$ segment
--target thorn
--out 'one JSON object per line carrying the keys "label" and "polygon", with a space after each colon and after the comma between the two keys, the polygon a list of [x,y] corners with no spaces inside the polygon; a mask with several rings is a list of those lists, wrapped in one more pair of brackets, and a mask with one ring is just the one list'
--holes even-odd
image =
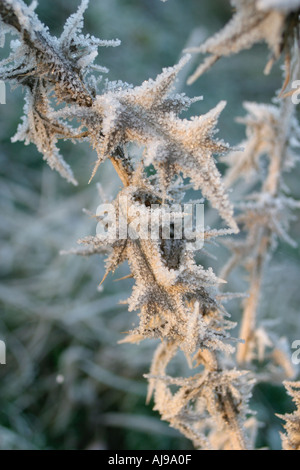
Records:
{"label": "thorn", "polygon": [[110,272],[109,270],[107,271],[106,272],[98,286],[98,288],[102,285],[105,280]]}
{"label": "thorn", "polygon": [[133,274],[129,274],[125,276],[114,280],[112,281],[115,282],[121,281],[127,279],[134,278]]}

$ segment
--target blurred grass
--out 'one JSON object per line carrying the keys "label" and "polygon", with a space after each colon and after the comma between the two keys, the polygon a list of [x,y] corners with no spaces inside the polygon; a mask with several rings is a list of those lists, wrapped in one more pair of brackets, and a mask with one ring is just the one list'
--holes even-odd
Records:
{"label": "blurred grass", "polygon": [[[7,92],[7,105],[0,107],[0,338],[7,342],[7,366],[0,366],[1,387],[0,392],[0,449],[78,449],[85,448],[108,449],[191,449],[191,444],[170,428],[145,403],[146,384],[142,376],[147,373],[156,342],[149,342],[136,346],[116,344],[136,320],[136,316],[117,303],[129,296],[131,280],[115,283],[109,277],[101,293],[95,289],[104,273],[103,260],[97,257],[88,258],[60,257],[58,251],[74,246],[78,238],[95,232],[95,222],[81,212],[83,206],[94,212],[99,202],[95,184],[99,180],[108,194],[115,194],[121,184],[107,161],[103,164],[91,186],[86,186],[96,156],[87,145],[62,144],[63,153],[74,168],[80,187],[74,188],[63,181],[45,165],[34,147],[9,142],[20,120],[23,104],[22,91]],[[136,85],[160,72],[163,67],[174,64],[198,27],[202,27],[199,34],[205,37],[220,28],[230,16],[230,9],[226,1],[173,0],[163,3],[158,0],[91,0],[86,17],[86,31],[105,39],[120,38],[123,44],[117,49],[100,49],[99,63],[110,68],[109,79],[121,79]],[[244,129],[235,123],[235,117],[243,114],[242,102],[252,100],[269,102],[281,83],[281,73],[278,64],[268,78],[262,74],[267,53],[266,46],[257,46],[235,57],[221,61],[191,87],[182,89],[191,96],[204,94],[204,101],[193,106],[192,113],[203,113],[223,99],[229,102],[220,121],[220,136],[235,145],[243,136]],[[283,309],[290,311],[281,330],[293,340],[299,332],[299,323],[295,316],[299,308],[299,249],[292,250],[280,245],[271,268],[272,275],[266,279],[266,295],[261,313],[274,316]],[[262,385],[256,391],[252,402],[260,420],[267,424],[260,430],[258,444],[279,448],[279,420],[273,416],[275,412],[283,412],[291,405],[281,387]],[[41,0],[37,12],[53,33],[58,35],[67,16],[74,11],[77,3],[69,0]],[[297,175],[291,175],[290,181],[294,194],[300,196]],[[280,303],[273,295],[274,286],[281,285]],[[299,240],[299,222],[294,225],[293,234]],[[232,281],[232,290],[239,290],[239,282]],[[115,277],[127,274],[126,265]],[[281,277],[282,262],[285,268],[285,281]],[[220,253],[219,263],[225,259],[226,253]],[[238,302],[232,307],[238,317]],[[181,372],[184,366],[179,360],[178,368]]]}

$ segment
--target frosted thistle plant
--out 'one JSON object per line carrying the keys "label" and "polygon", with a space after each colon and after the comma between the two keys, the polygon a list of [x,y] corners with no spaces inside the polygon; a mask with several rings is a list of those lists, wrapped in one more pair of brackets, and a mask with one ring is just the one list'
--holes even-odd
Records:
{"label": "frosted thistle plant", "polygon": [[[265,358],[265,350],[271,350],[272,360],[266,369],[267,379],[282,369],[290,379],[294,372],[276,338],[256,322],[257,306],[265,261],[271,252],[277,237],[293,243],[288,234],[291,210],[300,205],[284,193],[280,174],[294,164],[295,156],[293,147],[299,131],[291,103],[286,101],[272,105],[245,104],[248,114],[242,121],[247,127],[247,138],[242,144],[245,150],[232,152],[228,145],[216,136],[219,117],[226,103],[222,101],[205,114],[187,119],[181,116],[200,98],[192,99],[174,91],[177,75],[191,56],[185,55],[177,65],[165,69],[154,79],[145,80],[139,87],[122,82],[100,81],[106,68],[95,64],[99,46],[118,46],[119,40],[104,41],[82,33],[83,16],[89,1],[83,0],[76,13],[69,17],[60,38],[53,37],[34,12],[34,3],[30,8],[21,0],[1,0],[0,5],[0,41],[3,46],[6,33],[18,36],[11,43],[11,54],[0,62],[0,79],[22,86],[26,92],[24,114],[14,139],[35,144],[49,165],[69,181],[76,185],[76,180],[70,167],[59,153],[58,139],[89,142],[98,155],[90,178],[97,178],[100,165],[107,159],[111,161],[123,185],[111,205],[116,218],[114,236],[89,236],[79,240],[79,248],[69,251],[85,256],[97,254],[105,255],[106,271],[102,282],[124,262],[128,262],[129,272],[126,278],[134,278],[132,292],[127,301],[129,311],[136,311],[139,319],[137,326],[127,332],[122,342],[137,343],[149,338],[160,340],[148,374],[148,402],[153,396],[155,408],[163,419],[190,439],[196,448],[245,450],[255,448],[255,436],[258,425],[247,404],[256,378],[262,379],[253,366],[254,359]],[[235,1],[231,2],[236,9],[233,19],[218,35],[210,39],[196,51],[211,55],[196,73],[195,78],[222,56],[233,54],[264,40],[271,50],[271,62],[286,50],[286,86],[291,68],[289,47],[294,36],[293,28],[299,1],[284,2],[263,0]],[[242,237],[225,242],[234,254],[218,278],[212,269],[196,263],[198,232],[192,240],[184,229],[177,238],[174,220],[168,237],[164,237],[164,221],[168,216],[165,206],[178,208],[175,218],[185,217],[180,208],[186,203],[186,193],[191,189],[201,193],[219,215],[225,227],[219,229],[203,228],[204,247],[219,237],[237,234],[242,229]],[[246,300],[239,341],[229,333],[235,326],[224,303],[242,295],[222,292],[220,287],[231,270],[238,264],[244,266],[250,273],[250,296]],[[250,197],[237,205],[236,219],[227,189],[242,177],[250,180]],[[188,377],[173,377],[168,370],[170,364],[179,354],[184,355],[190,372]],[[228,154],[229,170],[224,181],[217,167],[215,156],[223,157]],[[152,217],[156,218],[157,237],[149,237],[143,230]],[[262,157],[267,157],[267,175],[259,171]],[[91,214],[103,228],[106,222],[102,214]],[[261,192],[251,191],[251,184],[261,187]],[[120,221],[126,218],[126,236],[121,236],[125,226]],[[139,224],[135,224],[135,214],[139,214]]]}
{"label": "frosted thistle plant", "polygon": [[[150,215],[152,202],[158,204],[158,216],[163,219],[162,201],[182,203],[187,188],[182,178],[188,178],[193,188],[202,192],[228,225],[228,230],[206,230],[205,239],[211,239],[223,234],[237,231],[230,202],[213,156],[227,152],[229,146],[215,137],[217,119],[225,104],[221,103],[213,110],[202,116],[183,120],[178,116],[195,101],[182,94],[172,94],[172,88],[178,72],[188,59],[184,58],[177,66],[166,69],[154,80],[150,80],[135,88],[127,84],[107,81],[100,92],[96,91],[92,65],[98,45],[112,45],[89,37],[77,36],[82,27],[82,15],[87,5],[84,1],[76,13],[67,22],[62,36],[58,39],[51,37],[47,29],[41,24],[32,10],[20,1],[3,1],[0,11],[3,22],[19,35],[18,43],[14,42],[11,56],[1,64],[1,77],[21,84],[27,88],[26,118],[18,131],[17,137],[34,142],[51,165],[73,181],[70,171],[55,151],[56,138],[89,140],[99,155],[92,176],[107,157],[111,159],[124,185],[115,200],[116,210],[123,197],[145,217]],[[125,341],[138,342],[146,338],[158,338],[184,352],[190,365],[195,354],[199,354],[199,349],[232,353],[228,331],[234,326],[228,319],[217,289],[219,281],[210,269],[206,270],[195,263],[193,250],[187,247],[189,240],[172,238],[165,240],[161,236],[156,240],[144,240],[138,236],[134,239],[103,240],[96,237],[89,237],[81,241],[80,254],[108,253],[106,276],[125,260],[129,263],[131,275],[136,280],[132,295],[128,300],[129,309],[139,311],[140,324],[137,328],[129,332]],[[209,412],[212,417],[217,414],[224,426],[231,417],[236,423],[231,438],[231,447],[245,448],[242,427],[245,412],[244,405],[236,406],[235,388],[230,384],[238,380],[240,372],[222,371],[219,364],[212,383],[204,388],[204,396],[209,396],[206,387],[212,387],[213,395],[218,388],[218,377],[222,378],[223,386],[219,398]],[[130,157],[127,146],[131,143],[144,148],[142,159],[136,162]],[[50,107],[49,92],[53,92],[58,102],[65,105],[58,110]],[[233,396],[228,420],[221,400]],[[148,177],[144,169],[152,165],[156,171],[155,177]],[[66,123],[76,118],[79,124],[75,129]],[[157,380],[150,379],[151,386],[157,395]],[[191,384],[198,383],[191,377]],[[184,400],[180,406],[186,407]]]}

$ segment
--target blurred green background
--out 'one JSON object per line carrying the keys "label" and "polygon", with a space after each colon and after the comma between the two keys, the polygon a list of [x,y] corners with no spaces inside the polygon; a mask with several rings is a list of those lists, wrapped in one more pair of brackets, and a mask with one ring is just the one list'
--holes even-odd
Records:
{"label": "blurred green background", "polygon": [[[95,233],[95,222],[82,212],[83,207],[95,212],[99,201],[95,183],[100,180],[106,193],[114,196],[121,184],[108,162],[102,165],[91,185],[87,185],[96,156],[86,144],[61,143],[61,148],[66,159],[73,167],[80,186],[73,188],[47,167],[35,147],[11,142],[22,114],[23,94],[21,89],[11,90],[7,86],[7,105],[0,105],[0,338],[7,344],[7,366],[0,366],[0,449],[191,449],[191,444],[160,420],[150,406],[145,406],[146,382],[142,375],[147,373],[156,342],[146,342],[138,346],[116,344],[136,321],[136,314],[127,312],[126,307],[117,303],[129,297],[132,282],[128,280],[115,283],[112,276],[107,279],[101,292],[96,288],[104,273],[103,260],[99,257],[85,258],[59,255],[59,250],[74,247],[78,238]],[[86,16],[85,31],[104,39],[118,38],[123,42],[119,48],[100,48],[98,63],[111,69],[108,78],[138,84],[146,79],[153,78],[165,67],[176,63],[186,45],[193,45],[219,29],[231,16],[230,4],[225,0],[170,0],[164,4],[158,0],[91,0]],[[178,87],[190,96],[203,95],[205,100],[194,105],[190,113],[204,113],[224,98],[228,103],[220,121],[220,136],[234,146],[245,136],[243,127],[235,123],[235,117],[243,115],[242,101],[269,102],[281,85],[280,63],[276,65],[269,77],[262,75],[268,51],[263,44],[232,58],[220,61],[191,87],[185,87],[185,78],[193,68],[183,70]],[[265,281],[261,310],[262,317],[280,317],[279,333],[287,335],[289,343],[300,338],[299,317],[300,292],[299,287],[299,249],[293,250],[280,244],[271,263]],[[280,447],[279,431],[282,423],[273,414],[292,410],[292,406],[282,387],[266,385],[256,387],[252,404],[263,424],[259,431],[257,446]],[[78,2],[67,0],[40,0],[37,13],[53,34],[59,35],[66,19],[77,7]],[[300,197],[297,173],[286,178],[294,197]],[[292,227],[292,235],[300,242],[300,225],[298,219]],[[228,254],[224,251],[213,266],[217,271]],[[239,318],[239,302],[232,306],[235,318]],[[127,274],[126,265],[115,275],[115,279]],[[232,290],[240,290],[239,279],[232,281]],[[187,367],[179,361],[178,369]],[[1,56],[7,56],[7,46]]]}

